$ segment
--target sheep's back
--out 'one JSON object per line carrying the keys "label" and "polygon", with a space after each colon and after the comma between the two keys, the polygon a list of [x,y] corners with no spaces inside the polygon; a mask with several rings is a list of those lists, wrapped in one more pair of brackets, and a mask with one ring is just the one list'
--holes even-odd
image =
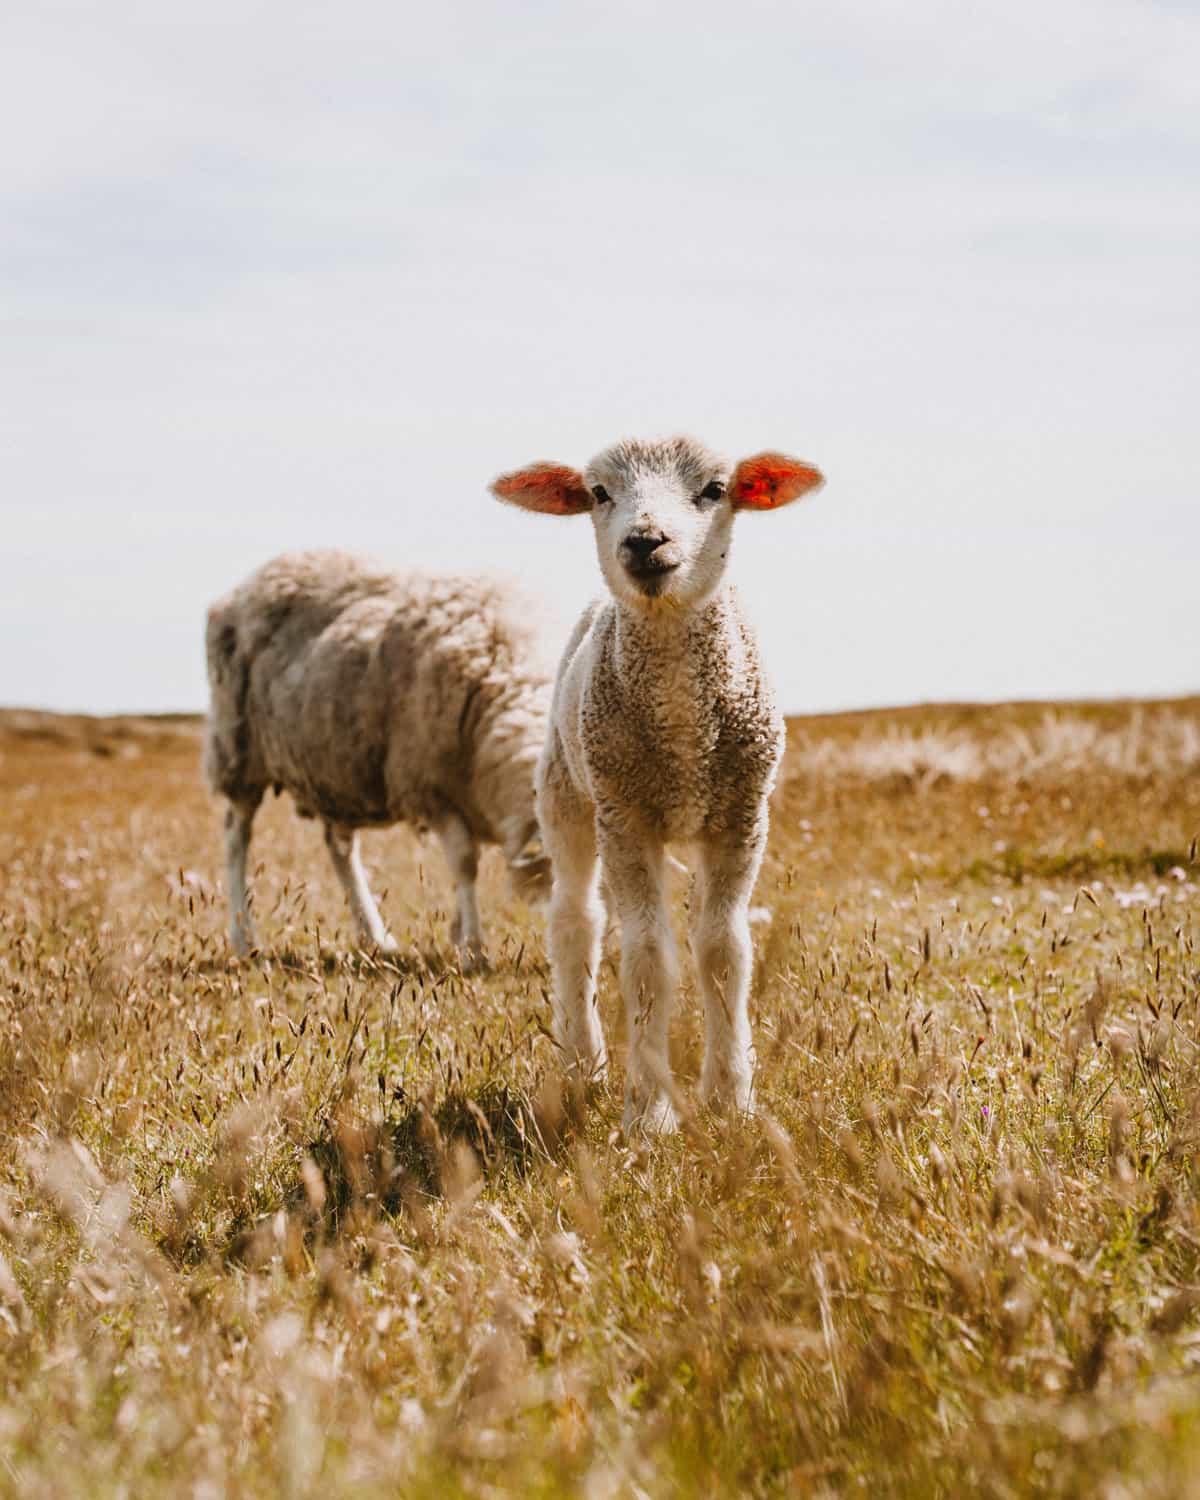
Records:
{"label": "sheep's back", "polygon": [[[336,552],[277,559],[213,609],[209,625],[210,676],[215,676],[212,739],[227,752],[206,757],[226,769],[224,791],[247,781],[289,789],[302,812],[353,825],[435,820],[447,802],[469,803],[474,729],[490,703],[512,691],[522,674],[527,644],[513,603],[503,586],[479,578],[441,578],[383,573]],[[237,683],[218,694],[222,675],[237,679],[241,675],[241,706],[222,716],[217,700],[236,698]],[[232,660],[234,670],[222,672],[220,663]]]}

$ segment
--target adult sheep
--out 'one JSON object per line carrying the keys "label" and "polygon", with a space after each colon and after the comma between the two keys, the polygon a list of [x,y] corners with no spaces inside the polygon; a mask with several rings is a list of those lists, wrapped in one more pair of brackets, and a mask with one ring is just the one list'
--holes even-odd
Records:
{"label": "adult sheep", "polygon": [[562,516],[590,512],[600,565],[611,597],[586,609],[571,637],[558,670],[546,751],[538,769],[538,811],[554,874],[548,928],[557,1039],[567,1064],[592,1077],[604,1071],[608,1057],[596,1007],[596,981],[602,933],[601,876],[621,931],[621,980],[629,1034],[625,1123],[669,1131],[676,1123],[667,1053],[667,1025],[678,968],[664,890],[668,843],[687,843],[696,853],[696,889],[691,903],[692,943],[706,1015],[706,1044],[700,1091],[705,1100],[749,1110],[753,1093],[753,1056],[748,1013],[752,953],[747,910],[768,835],[768,799],[784,747],[785,729],[760,662],[756,642],[725,573],[736,512],[775,510],[822,484],[814,466],[773,452],[729,465],[691,438],[620,442],[594,458],[585,470],[543,462],[503,476],[492,485],[497,497],[528,510]]}
{"label": "adult sheep", "polygon": [[331,859],[364,944],[395,948],[369,889],[358,851],[358,829],[404,822],[437,830],[458,891],[452,934],[464,967],[477,966],[485,955],[475,886],[480,843],[500,844],[517,894],[533,900],[548,888],[548,863],[530,844],[537,837],[533,774],[546,732],[551,683],[537,662],[536,638],[519,603],[502,584],[482,578],[396,575],[335,550],[284,554],[263,566],[208,611],[206,645],[211,701],[203,765],[211,788],[226,798],[225,839],[232,947],[243,955],[257,941],[248,906],[246,867],[253,817],[267,787],[290,792],[301,816],[321,818]]}

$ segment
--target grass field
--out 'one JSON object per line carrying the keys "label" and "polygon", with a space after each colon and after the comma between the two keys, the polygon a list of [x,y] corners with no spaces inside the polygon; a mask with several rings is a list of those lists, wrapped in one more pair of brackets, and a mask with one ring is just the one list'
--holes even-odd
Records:
{"label": "grass field", "polygon": [[[450,891],[437,850],[403,829],[367,838],[366,855],[403,952],[393,961],[356,954],[318,831],[281,800],[263,808],[254,849],[262,955],[241,964],[227,954],[217,811],[200,785],[195,723],[0,715],[0,1495],[136,1497],[825,1495],[1200,1496],[1200,864],[1200,699],[1175,704],[927,709],[794,721],[761,884],[754,1003],[759,1115],[730,1123],[690,1112],[678,1137],[649,1143],[620,1134],[621,1024],[610,960],[601,1001],[616,1056],[616,1086],[587,1105],[555,1086],[541,920],[509,903],[493,863],[482,886],[494,968],[483,978],[454,973],[446,932]],[[673,1055],[686,1090],[697,1076],[702,1025],[689,977],[673,1025]]]}

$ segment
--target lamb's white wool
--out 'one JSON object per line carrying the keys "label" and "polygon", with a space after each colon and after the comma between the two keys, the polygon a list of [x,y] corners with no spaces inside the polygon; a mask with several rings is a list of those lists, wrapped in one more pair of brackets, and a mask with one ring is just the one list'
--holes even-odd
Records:
{"label": "lamb's white wool", "polygon": [[358,851],[357,829],[403,822],[437,829],[459,893],[452,933],[466,966],[483,959],[483,939],[475,888],[479,843],[494,842],[503,848],[517,892],[532,899],[548,885],[548,862],[529,848],[537,833],[533,770],[545,739],[551,690],[527,610],[494,580],[393,575],[335,551],[288,554],[265,565],[209,611],[206,644],[212,702],[203,757],[208,783],[229,800],[225,826],[232,943],[242,954],[256,941],[248,903],[246,864],[253,815],[267,787],[290,791],[301,815],[324,820],[327,846],[363,943],[394,947],[369,889]]}
{"label": "lamb's white wool", "polygon": [[679,438],[657,442],[624,441],[598,455],[584,472],[544,462],[502,477],[492,487],[497,497],[531,510],[560,515],[591,512],[600,562],[612,598],[589,606],[576,627],[558,669],[547,744],[538,768],[538,810],[554,876],[548,928],[557,1038],[568,1064],[593,1077],[607,1066],[594,986],[603,928],[599,872],[616,910],[621,936],[621,981],[630,1032],[624,1120],[663,1130],[676,1124],[667,1053],[667,1026],[678,966],[664,892],[667,843],[693,845],[696,877],[691,914],[691,941],[707,1018],[701,1096],[751,1108],[754,1062],[747,1011],[752,959],[748,911],[767,836],[768,800],[784,745],[784,726],[761,670],[755,641],[725,576],[735,510],[777,508],[822,483],[814,467],[772,452],[745,460],[733,470],[694,440]]}

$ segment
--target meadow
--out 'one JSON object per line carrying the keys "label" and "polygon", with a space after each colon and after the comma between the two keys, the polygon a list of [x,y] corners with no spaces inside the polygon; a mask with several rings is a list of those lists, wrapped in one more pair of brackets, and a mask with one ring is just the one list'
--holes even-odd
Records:
{"label": "meadow", "polygon": [[540,917],[510,902],[494,856],[481,887],[492,971],[461,976],[448,941],[449,886],[437,847],[405,829],[368,835],[364,855],[401,951],[389,959],[357,952],[316,825],[297,820],[286,797],[263,807],[253,850],[261,953],[238,962],[226,947],[218,809],[200,785],[198,722],[0,715],[0,1495],[19,1497],[323,1497],[816,1495],[1173,1497],[1200,1494],[1200,862],[1200,702],[935,708],[793,720],[756,912],[757,1115],[712,1119],[691,1104],[703,1033],[689,974],[672,1027],[685,1124],[665,1141],[621,1133],[622,1028],[611,956],[600,985],[615,1082],[585,1100],[556,1082]]}

